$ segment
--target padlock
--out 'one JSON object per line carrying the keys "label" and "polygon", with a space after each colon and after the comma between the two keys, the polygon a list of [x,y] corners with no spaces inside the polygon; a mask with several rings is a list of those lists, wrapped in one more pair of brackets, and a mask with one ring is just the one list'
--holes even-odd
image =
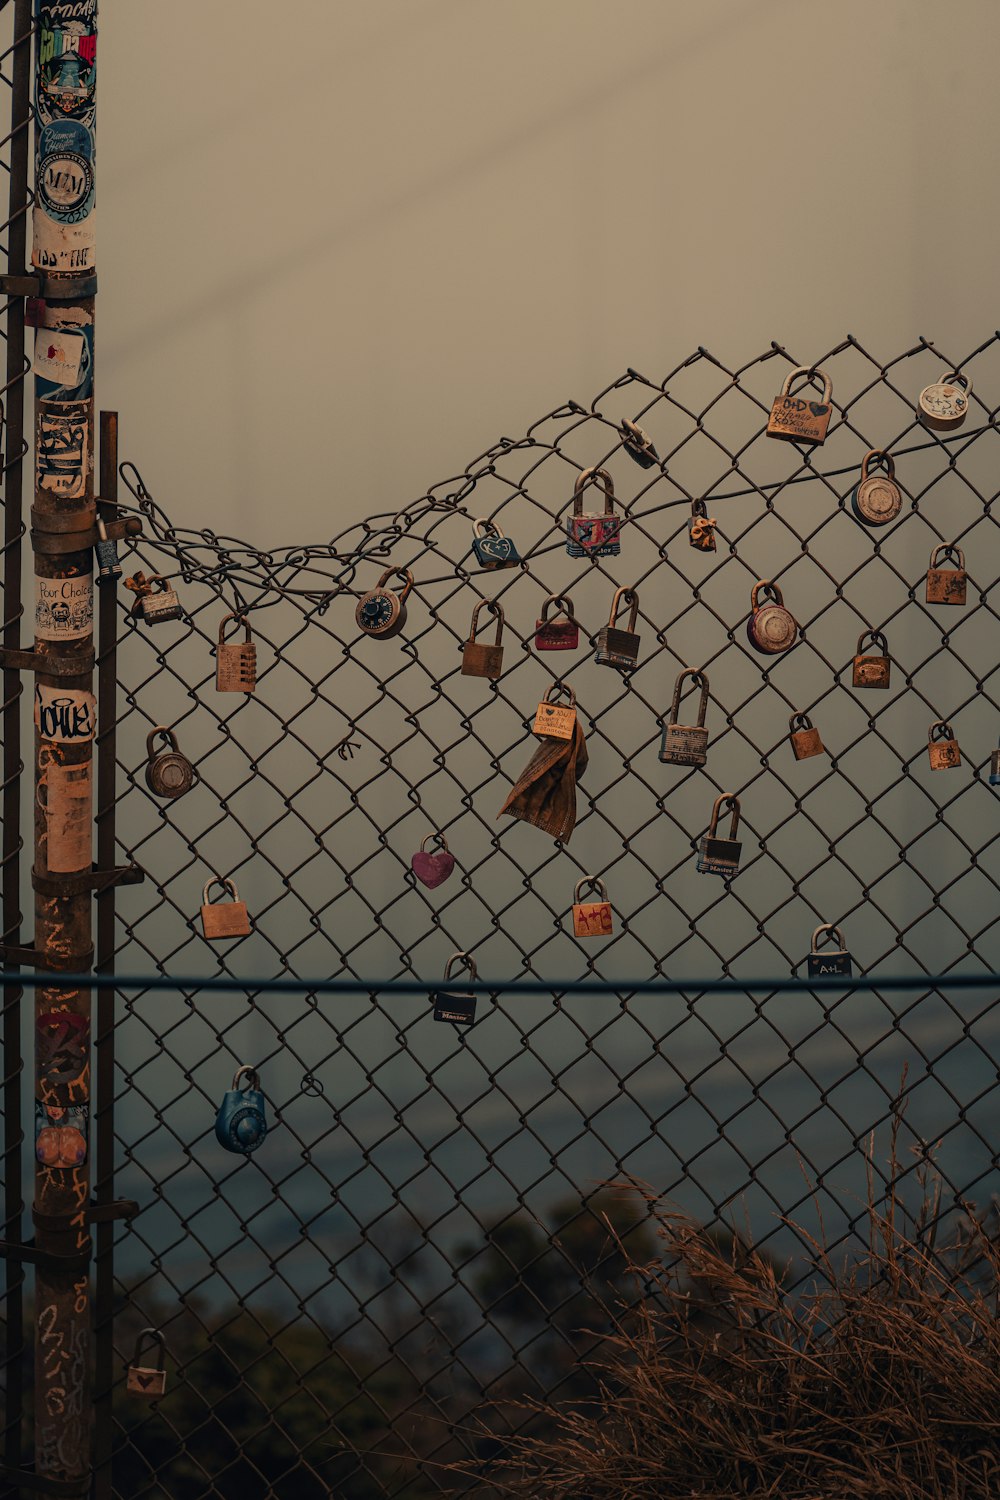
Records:
{"label": "padlock", "polygon": [[[579,938],[591,938],[609,936],[613,931],[612,909],[604,881],[592,876],[587,876],[578,881],[574,890],[572,911],[574,935]],[[585,902],[580,899],[585,886],[589,894],[597,892],[599,900]]]}
{"label": "padlock", "polygon": [[[406,600],[413,586],[413,576],[409,569],[390,569],[382,574],[376,587],[363,595],[356,608],[356,624],[365,634],[375,639],[384,640],[396,635],[402,630],[406,619]],[[394,576],[404,579],[404,587],[399,594],[387,588],[388,580]]]}
{"label": "padlock", "polygon": [[[243,1065],[237,1069],[230,1090],[225,1093],[217,1114],[215,1126],[216,1138],[224,1149],[235,1154],[248,1155],[262,1143],[267,1133],[267,1124],[264,1095],[261,1091],[257,1072],[251,1066]],[[241,1088],[241,1081],[245,1079],[245,1085]]]}
{"label": "padlock", "polygon": [[[620,588],[614,593],[608,624],[599,630],[595,645],[595,662],[613,667],[620,670],[630,670],[637,665],[640,637],[635,631],[639,600],[637,591]],[[627,631],[616,627],[616,622],[619,611],[623,604],[631,606]]]}
{"label": "padlock", "polygon": [[951,371],[943,374],[938,381],[924,388],[918,399],[918,415],[925,426],[934,430],[951,430],[960,426],[967,416],[972,388],[971,379],[962,373]]}
{"label": "padlock", "polygon": [[[853,662],[852,685],[860,689],[888,689],[890,685],[891,667],[886,637],[880,631],[868,631],[861,634],[858,639],[856,655]],[[864,654],[865,642],[870,642],[882,654]]]}
{"label": "padlock", "polygon": [[1000,746],[991,753],[989,779],[989,784],[993,786],[1000,785]]}
{"label": "padlock", "polygon": [[[769,580],[760,580],[753,586],[751,596],[751,615],[747,623],[747,636],[752,647],[763,654],[777,654],[787,651],[796,643],[798,628],[793,616],[783,605],[783,598],[780,588]],[[770,602],[760,603],[761,594]]]}
{"label": "padlock", "polygon": [[[249,622],[246,617],[237,613],[232,613],[223,618],[219,625],[216,652],[216,690],[222,692],[236,692],[253,693],[256,686],[256,646],[251,637]],[[230,620],[242,621],[245,631],[245,638],[243,642],[228,643],[224,641],[225,626]]]}
{"label": "padlock", "polygon": [[951,726],[947,721],[935,721],[930,727],[928,735],[928,751],[931,770],[939,770],[957,768],[961,763],[960,749]]}
{"label": "padlock", "polygon": [[[614,486],[610,475],[604,469],[589,468],[581,471],[575,483],[572,515],[566,521],[566,551],[572,557],[597,557],[619,555],[621,518],[614,513]],[[582,513],[583,492],[586,485],[599,482],[605,497],[604,515]]]}
{"label": "padlock", "polygon": [[[766,430],[768,436],[789,441],[804,442],[819,445],[825,440],[832,412],[832,381],[823,370],[807,367],[796,367],[789,372],[778,395],[774,399]],[[791,382],[798,376],[819,377],[823,383],[823,402],[791,396],[790,391]]]}
{"label": "padlock", "polygon": [[804,713],[793,713],[789,720],[789,737],[795,759],[802,760],[824,753],[824,747],[819,732],[813,725],[809,716]]}
{"label": "padlock", "polygon": [[[714,874],[729,879],[738,874],[742,845],[736,838],[739,825],[741,807],[739,799],[733,794],[722,793],[714,802],[708,831],[700,841],[697,868],[698,872]],[[732,814],[729,838],[720,838],[717,832],[718,822],[723,805],[729,806]]]}
{"label": "padlock", "polygon": [[[861,468],[861,476],[851,493],[851,507],[856,518],[869,527],[882,526],[891,523],[898,515],[903,505],[903,494],[894,479],[895,469],[894,461],[889,451],[872,449],[864,457]],[[885,472],[870,472],[873,466]]]}
{"label": "padlock", "polygon": [[[965,606],[967,596],[967,578],[964,553],[956,544],[942,544],[935,548],[931,554],[926,585],[926,603]],[[954,564],[954,567],[942,567],[939,562],[943,560]]]}
{"label": "padlock", "polygon": [[[675,685],[669,719],[664,727],[659,755],[659,761],[686,766],[704,766],[707,759],[708,733],[705,724],[709,693],[709,682],[706,674],[686,667],[678,676]],[[700,687],[701,693],[696,726],[681,726],[677,723],[684,680],[689,677],[696,688]]]}
{"label": "padlock", "polygon": [[[432,992],[433,1020],[440,1022],[448,1022],[454,1025],[470,1025],[475,1021],[476,999],[475,993],[441,989]],[[444,981],[451,980],[453,967],[458,961],[469,971],[470,982],[475,982],[477,978],[477,967],[471,955],[460,951],[450,957],[444,969]]]}
{"label": "padlock", "polygon": [[[445,881],[453,872],[455,865],[455,858],[450,852],[444,835],[433,832],[423,838],[417,851],[411,858],[411,868],[416,877],[429,889],[434,889]],[[425,847],[429,842],[436,842],[440,847],[440,852],[428,853]]]}
{"label": "padlock", "polygon": [[163,575],[152,575],[144,581],[147,586],[138,596],[133,606],[132,613],[141,617],[149,625],[182,618],[183,612],[178,595]]}
{"label": "padlock", "polygon": [[485,518],[479,518],[474,523],[473,551],[481,568],[485,570],[512,568],[519,566],[521,559],[513,541],[506,537],[496,523]]}
{"label": "padlock", "polygon": [[[504,612],[498,602],[493,600],[481,600],[475,607],[472,617],[469,636],[463,647],[461,674],[495,680],[500,677],[502,671],[503,653],[501,639],[504,622]],[[491,645],[482,644],[475,639],[480,611],[485,606],[496,618],[495,642]]]}
{"label": "padlock", "polygon": [[[201,912],[204,937],[210,941],[229,938],[250,936],[251,928],[246,905],[239,897],[236,884],[228,879],[213,877],[204,885]],[[216,883],[233,898],[229,902],[209,903],[209,892]]]}
{"label": "padlock", "polygon": [[[195,774],[194,767],[179,750],[177,738],[172,729],[161,725],[155,727],[147,737],[147,765],[145,769],[145,780],[150,791],[156,796],[173,799],[184,795],[193,785]],[[157,737],[167,739],[170,749],[157,751],[154,747]]]}
{"label": "padlock", "polygon": [[689,545],[698,550],[715,552],[717,548],[715,529],[717,522],[715,518],[708,517],[705,499],[695,499],[691,503],[691,516],[688,521]]}
{"label": "padlock", "polygon": [[[126,1390],[151,1400],[164,1395],[166,1383],[165,1358],[165,1343],[162,1333],[150,1326],[140,1331],[136,1342],[132,1360],[127,1369]],[[157,1348],[156,1363],[154,1367],[139,1365],[144,1345],[150,1343],[155,1344]]]}
{"label": "padlock", "polygon": [[[574,738],[576,724],[575,690],[556,682],[547,691],[537,710],[531,731],[537,736],[569,740]],[[569,706],[560,704],[555,700],[564,695],[569,697]]]}
{"label": "padlock", "polygon": [[[851,955],[846,951],[842,934],[839,928],[832,924],[822,924],[814,930],[807,962],[808,978],[819,978],[836,976],[849,977],[853,974]],[[825,940],[828,946],[820,952],[820,938]],[[839,945],[836,949],[830,946],[834,940]]]}
{"label": "padlock", "polygon": [[98,516],[96,523],[97,539],[95,543],[95,556],[98,567],[96,582],[98,586],[113,584],[122,576],[122,568],[119,560],[116,542],[108,538],[105,521]]}
{"label": "padlock", "polygon": [[643,468],[649,468],[659,463],[659,457],[651,439],[638,424],[624,418],[619,426],[625,450],[633,460]]}
{"label": "padlock", "polygon": [[[536,621],[535,650],[542,651],[577,649],[579,644],[579,623],[574,616],[572,598],[561,595],[549,595],[544,602],[541,617]],[[563,620],[549,619],[549,611],[552,606],[556,606],[556,612],[564,616]]]}

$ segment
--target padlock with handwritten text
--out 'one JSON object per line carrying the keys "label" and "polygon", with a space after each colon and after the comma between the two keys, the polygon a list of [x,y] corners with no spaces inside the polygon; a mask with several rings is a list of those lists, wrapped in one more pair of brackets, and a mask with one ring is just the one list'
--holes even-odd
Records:
{"label": "padlock with handwritten text", "polygon": [[851,977],[853,972],[851,956],[846,950],[841,930],[833,924],[821,924],[814,930],[807,962],[807,970],[809,978]]}
{"label": "padlock with handwritten text", "polygon": [[[355,617],[358,628],[371,638],[381,640],[393,637],[403,629],[406,619],[406,601],[413,587],[413,576],[410,570],[401,568],[393,569],[389,568],[382,574],[375,588],[362,595],[356,608]],[[398,593],[388,588],[389,579],[395,576],[402,579],[404,584],[402,590]]]}
{"label": "padlock with handwritten text", "polygon": [[928,751],[931,770],[939,770],[958,768],[961,763],[960,749],[951,726],[947,721],[935,721],[930,727],[928,734]]}
{"label": "padlock with handwritten text", "polygon": [[265,1103],[257,1071],[244,1064],[236,1070],[231,1089],[225,1093],[217,1114],[215,1125],[216,1138],[226,1151],[241,1155],[249,1155],[262,1143],[267,1133]]}
{"label": "padlock with handwritten text", "polygon": [[877,527],[891,523],[899,514],[903,503],[903,494],[895,480],[895,463],[889,451],[872,449],[863,457],[860,478],[851,492],[851,508],[856,518],[866,526]]}
{"label": "padlock with handwritten text", "polygon": [[[566,521],[566,551],[572,557],[598,557],[619,555],[621,519],[614,510],[614,486],[610,475],[604,469],[589,468],[581,471],[575,483],[572,515]],[[604,493],[604,514],[583,513],[584,490],[591,484]]]}
{"label": "padlock with handwritten text", "polygon": [[795,760],[803,760],[825,753],[819,730],[814,727],[808,713],[793,713],[789,720],[789,737]]}
{"label": "padlock with handwritten text", "polygon": [[[549,595],[543,603],[541,618],[536,621],[535,640],[535,649],[539,651],[549,651],[577,649],[579,644],[579,623],[575,617],[571,597],[562,595]],[[554,608],[555,616],[563,615],[562,619],[555,617],[550,618],[550,611]]]}
{"label": "padlock with handwritten text", "polygon": [[959,372],[947,371],[935,382],[923,389],[918,398],[918,414],[924,425],[933,430],[949,431],[960,426],[967,416],[972,388],[971,378]]}
{"label": "padlock with handwritten text", "polygon": [[[147,735],[147,765],[145,769],[145,780],[148,788],[155,796],[172,799],[182,796],[192,787],[195,776],[194,767],[180,751],[177,738],[172,729],[159,724]],[[170,749],[155,749],[155,743],[158,738],[166,739]]]}
{"label": "padlock with handwritten text", "polygon": [[[224,617],[219,626],[216,653],[216,689],[221,692],[235,692],[254,693],[256,686],[256,646],[252,639],[249,622],[245,616],[234,613]],[[244,641],[225,642],[224,635],[226,625],[233,620],[244,625]]]}
{"label": "padlock with handwritten text", "polygon": [[634,461],[642,468],[650,468],[658,463],[659,459],[655,446],[646,432],[634,421],[623,419],[619,428],[625,450]]}
{"label": "padlock with handwritten text", "polygon": [[147,625],[152,625],[182,618],[183,610],[177,593],[163,575],[152,575],[148,578],[140,572],[126,582],[126,586],[138,595],[132,607],[131,615],[142,619]]}
{"label": "padlock with handwritten text", "polygon": [[[714,802],[708,830],[700,842],[696,869],[701,873],[707,873],[730,879],[738,873],[741,856],[742,844],[736,837],[739,827],[741,805],[738,797],[733,794],[723,793]],[[724,806],[732,812],[728,839],[718,835],[718,825],[721,812]]]}
{"label": "padlock with handwritten text", "polygon": [[[675,682],[673,697],[669,718],[663,730],[659,758],[660,762],[692,767],[705,765],[707,760],[708,732],[705,725],[709,693],[708,675],[687,667],[678,676]],[[696,725],[683,726],[677,724],[684,682],[689,677],[693,686],[701,689]]]}
{"label": "padlock with handwritten text", "polygon": [[498,524],[485,518],[479,518],[474,523],[473,550],[480,567],[484,570],[492,570],[512,568],[519,566],[521,559],[513,541],[505,536]]}
{"label": "padlock with handwritten text", "polygon": [[[501,676],[503,662],[503,648],[501,641],[504,619],[503,609],[496,600],[481,600],[474,608],[468,638],[463,646],[461,673],[468,676],[483,677],[494,680]],[[476,639],[479,615],[484,605],[496,620],[495,640],[492,645],[483,644]]]}
{"label": "padlock with handwritten text", "polygon": [[714,553],[717,549],[715,528],[717,524],[716,519],[708,517],[705,499],[695,498],[691,503],[691,515],[688,522],[689,545],[698,550]]}
{"label": "padlock with handwritten text", "polygon": [[886,636],[878,631],[867,631],[859,636],[852,671],[852,685],[859,689],[888,689],[890,685],[891,667]]}
{"label": "padlock with handwritten text", "polygon": [[[576,700],[574,690],[560,683],[555,683],[549,688],[539,705],[533,722],[532,731],[536,736],[570,740],[574,737],[576,725]],[[564,696],[568,698],[568,704],[562,704],[557,700]]]}
{"label": "padlock with handwritten text", "polygon": [[[931,604],[965,606],[967,597],[967,579],[964,552],[954,544],[941,544],[932,551],[926,582],[926,603]],[[953,564],[946,567],[943,563]]]}
{"label": "padlock with handwritten text", "polygon": [[[229,879],[214,877],[204,885],[201,915],[204,936],[208,941],[248,936],[252,933],[246,905],[239,897],[236,885]],[[230,897],[230,901],[209,903],[209,893],[214,885],[219,885]]]}
{"label": "padlock with handwritten text", "polygon": [[118,555],[117,544],[109,538],[104,520],[98,517],[96,523],[97,538],[95,542],[95,557],[98,568],[96,582],[98,586],[113,584],[121,577],[123,572]]}
{"label": "padlock with handwritten text", "polygon": [[[613,931],[612,909],[604,881],[592,876],[586,876],[575,885],[572,910],[574,934],[579,938],[597,938],[611,935]],[[582,900],[585,890],[588,895],[596,895],[597,900]]]}
{"label": "padlock with handwritten text", "polygon": [[[131,1363],[127,1369],[126,1390],[150,1400],[164,1395],[166,1383],[165,1358],[165,1343],[162,1333],[151,1327],[146,1327],[138,1334]],[[140,1362],[144,1357],[144,1348],[148,1345],[156,1345],[156,1363],[152,1366]]]}
{"label": "padlock with handwritten text", "polygon": [[[619,587],[613,597],[608,624],[599,630],[595,645],[595,662],[621,670],[631,670],[637,665],[640,642],[640,636],[635,632],[639,603],[639,597],[637,591]],[[630,608],[627,630],[617,626],[618,613],[625,605]]]}
{"label": "padlock with handwritten text", "polygon": [[[436,990],[432,993],[433,1017],[435,1021],[465,1026],[474,1023],[476,1010],[476,994],[472,992],[448,987]],[[458,963],[468,971],[470,981],[474,983],[477,979],[477,965],[470,954],[460,951],[452,955],[447,962],[443,975],[445,983],[452,979],[454,966]]]}
{"label": "padlock with handwritten text", "polygon": [[782,593],[778,585],[768,580],[760,580],[753,586],[751,594],[751,614],[747,624],[747,636],[752,647],[762,654],[778,654],[789,650],[797,642],[798,626],[790,612],[784,607]]}
{"label": "padlock with handwritten text", "polygon": [[[832,412],[832,382],[824,371],[808,367],[796,367],[789,372],[778,395],[774,399],[767,427],[767,435],[779,439],[820,445],[825,440]],[[798,396],[791,395],[791,383],[802,375],[808,379],[816,377],[823,381],[822,401],[817,402],[806,393]]]}

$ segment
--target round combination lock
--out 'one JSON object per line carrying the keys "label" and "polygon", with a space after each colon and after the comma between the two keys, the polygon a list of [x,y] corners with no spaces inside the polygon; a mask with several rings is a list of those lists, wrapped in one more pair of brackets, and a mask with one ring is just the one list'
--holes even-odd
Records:
{"label": "round combination lock", "polygon": [[899,515],[903,502],[903,494],[894,480],[895,466],[890,453],[879,450],[870,450],[863,460],[861,478],[851,493],[851,504],[854,514],[863,524],[874,527],[891,523]]}
{"label": "round combination lock", "polygon": [[[757,650],[766,654],[777,654],[788,650],[794,645],[797,638],[798,628],[795,619],[784,606],[781,591],[776,585],[767,581],[761,581],[752,589],[752,613],[747,625],[749,643]],[[762,604],[758,602],[761,593],[774,601]]]}
{"label": "round combination lock", "polygon": [[[173,731],[165,726],[156,726],[147,737],[147,751],[148,761],[145,772],[145,780],[150,791],[156,796],[171,799],[182,796],[192,787],[195,777],[194,767],[179,750],[177,739]],[[169,743],[169,749],[157,751],[154,743],[159,736]]]}
{"label": "round combination lock", "polygon": [[[385,639],[395,635],[402,630],[406,617],[405,602],[414,583],[410,570],[388,569],[380,578],[377,586],[363,595],[356,608],[356,624],[365,634],[378,639]],[[404,579],[404,587],[398,595],[386,586],[393,574]]]}

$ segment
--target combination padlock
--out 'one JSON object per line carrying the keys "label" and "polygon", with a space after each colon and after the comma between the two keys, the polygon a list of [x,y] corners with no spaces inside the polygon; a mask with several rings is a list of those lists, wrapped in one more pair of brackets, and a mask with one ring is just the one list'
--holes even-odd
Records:
{"label": "combination padlock", "polygon": [[[967,578],[964,553],[956,544],[941,544],[932,551],[926,582],[926,603],[965,606],[967,597]],[[947,567],[941,566],[942,560],[954,565]]]}
{"label": "combination padlock", "polygon": [[[631,670],[637,665],[640,637],[635,631],[639,604],[639,597],[637,591],[619,587],[614,594],[608,624],[600,629],[596,639],[595,662],[621,670]],[[616,623],[619,612],[623,605],[630,606],[630,610],[627,629],[618,628]]]}
{"label": "combination padlock", "polygon": [[[536,736],[570,740],[574,737],[576,725],[576,703],[575,690],[557,682],[550,687],[539,705],[533,722],[532,731]],[[569,700],[568,705],[560,704],[557,699],[566,695]]]}
{"label": "combination padlock", "polygon": [[960,426],[967,416],[972,388],[971,379],[962,373],[951,371],[943,374],[938,381],[924,388],[918,398],[918,415],[926,427],[936,430],[951,430]]}
{"label": "combination padlock", "polygon": [[[536,621],[535,640],[535,650],[542,651],[577,649],[579,644],[579,623],[575,617],[571,597],[562,595],[549,595],[543,603],[541,618]],[[552,607],[563,616],[562,620],[549,618],[549,612]]]}
{"label": "combination padlock", "polygon": [[[592,467],[581,471],[575,483],[572,514],[566,521],[566,551],[572,557],[598,557],[619,555],[621,519],[614,511],[614,484],[606,470]],[[590,484],[597,484],[603,491],[605,499],[604,515],[583,513],[583,491]]]}
{"label": "combination padlock", "polygon": [[[248,1155],[262,1143],[267,1133],[267,1124],[264,1096],[260,1089],[259,1076],[251,1066],[243,1065],[237,1069],[230,1090],[225,1093],[217,1114],[215,1125],[216,1138],[224,1149],[235,1154]],[[241,1079],[246,1081],[241,1088]]]}
{"label": "combination padlock", "polygon": [[[832,412],[832,381],[823,370],[807,367],[796,367],[789,372],[778,395],[774,399],[766,430],[769,437],[818,445],[825,440]],[[823,382],[823,398],[821,402],[790,395],[791,382],[800,376],[808,378],[817,377]]]}
{"label": "combination padlock", "polygon": [[[233,612],[222,619],[219,626],[216,653],[216,690],[222,692],[235,692],[254,693],[256,686],[256,646],[252,639],[248,618]],[[244,623],[245,639],[241,642],[225,642],[224,635],[226,625],[233,620]]]}
{"label": "combination padlock", "polygon": [[993,786],[1000,785],[1000,746],[991,753],[989,777],[989,784]]}
{"label": "combination padlock", "polygon": [[149,625],[182,618],[183,610],[177,593],[163,575],[152,575],[148,578],[141,572],[128,580],[126,586],[137,595],[131,611],[133,616],[141,618]]}
{"label": "combination padlock", "polygon": [[818,730],[814,727],[808,713],[794,713],[789,720],[789,737],[795,760],[803,760],[824,753],[824,747]]}
{"label": "combination padlock", "polygon": [[[780,588],[770,580],[760,580],[753,586],[751,594],[751,614],[747,624],[747,634],[750,645],[759,652],[765,654],[778,654],[789,650],[796,643],[798,628],[796,621],[783,604],[783,598]],[[762,595],[765,602],[761,603]]]}
{"label": "combination padlock", "polygon": [[[127,1368],[126,1390],[151,1400],[164,1395],[166,1383],[165,1358],[165,1342],[161,1331],[148,1326],[140,1332],[137,1338],[131,1363]],[[143,1345],[155,1344],[157,1350],[155,1367],[140,1364],[143,1354]]]}
{"label": "combination padlock", "polygon": [[[145,769],[145,780],[148,788],[155,796],[172,799],[182,796],[192,787],[195,776],[194,767],[180,751],[176,735],[169,727],[158,725],[147,735],[147,765]],[[154,744],[158,737],[168,741],[169,749],[156,751]]]}
{"label": "combination padlock", "polygon": [[689,545],[695,549],[714,553],[717,549],[715,529],[717,524],[716,519],[708,517],[705,499],[694,499],[691,503],[691,516],[688,521]]}
{"label": "combination padlock", "polygon": [[651,439],[637,423],[623,418],[619,428],[625,450],[638,465],[647,469],[659,463],[658,453]]}
{"label": "combination padlock", "polygon": [[122,576],[122,569],[118,555],[117,544],[109,538],[104,520],[98,517],[96,521],[97,539],[95,543],[95,556],[98,568],[96,582],[98,586],[113,584]]}
{"label": "combination padlock", "polygon": [[[503,651],[501,639],[504,622],[504,612],[499,603],[493,600],[482,600],[475,606],[472,617],[469,636],[463,646],[461,674],[497,680],[502,673]],[[496,617],[495,639],[493,645],[485,645],[476,640],[479,613],[484,606]]]}
{"label": "combination padlock", "polygon": [[[859,689],[888,689],[890,685],[891,667],[886,636],[878,631],[867,631],[859,635],[852,671],[852,685]],[[866,642],[877,649],[878,654],[866,653]]]}
{"label": "combination padlock", "polygon": [[[723,793],[714,801],[709,829],[700,842],[696,869],[701,873],[709,873],[729,879],[738,874],[742,845],[736,838],[739,826],[741,805],[738,797],[733,794]],[[720,838],[717,832],[720,813],[725,804],[732,812],[729,838]]]}
{"label": "combination padlock", "polygon": [[931,770],[942,770],[960,767],[961,761],[960,749],[951,726],[947,721],[935,721],[930,727],[928,734],[928,751]]}
{"label": "combination padlock", "polygon": [[[358,602],[355,618],[358,628],[371,638],[382,640],[393,637],[403,629],[406,619],[406,601],[413,587],[413,575],[409,569],[390,569],[382,574],[375,588],[365,593]],[[386,586],[393,576],[403,579],[404,587],[398,594]]]}
{"label": "combination padlock", "polygon": [[[240,899],[235,883],[225,878],[213,877],[204,885],[201,915],[204,937],[210,941],[230,938],[250,936],[251,928],[246,904]],[[228,902],[209,903],[209,892],[214,885],[218,885],[232,897]]]}
{"label": "combination padlock", "polygon": [[[903,495],[894,478],[895,472],[894,460],[888,451],[872,449],[862,459],[861,476],[851,493],[851,506],[855,517],[865,525],[871,527],[882,526],[891,523],[898,515],[903,505]],[[876,472],[870,472],[874,466]]]}
{"label": "combination padlock", "polygon": [[[611,935],[613,931],[612,909],[604,881],[592,876],[587,876],[578,881],[574,890],[572,910],[574,935],[579,938],[597,938]],[[585,902],[581,898],[585,888],[590,895],[596,893],[599,899]]]}
{"label": "combination padlock", "polygon": [[[433,1020],[464,1026],[474,1023],[476,1008],[476,995],[470,991],[440,989],[432,992]],[[470,982],[475,982],[477,978],[477,966],[470,954],[460,951],[452,955],[446,964],[443,977],[445,981],[451,980],[454,964],[459,963],[468,970]]]}
{"label": "combination padlock", "polygon": [[[850,977],[853,973],[851,956],[845,949],[843,936],[840,929],[832,924],[822,924],[814,930],[807,962],[808,978],[821,978],[837,976]],[[828,945],[821,950],[821,940]],[[839,946],[835,948],[831,945],[835,941]]]}
{"label": "combination padlock", "polygon": [[479,518],[474,522],[473,551],[480,567],[485,570],[512,568],[519,566],[521,559],[513,541],[506,537],[496,523],[485,518]]}
{"label": "combination padlock", "polygon": [[[660,762],[692,767],[705,765],[707,760],[708,732],[705,725],[709,693],[709,681],[706,674],[686,667],[676,678],[669,719],[663,730],[659,758]],[[685,678],[690,678],[694,687],[701,689],[701,693],[696,726],[681,726],[677,723]]]}

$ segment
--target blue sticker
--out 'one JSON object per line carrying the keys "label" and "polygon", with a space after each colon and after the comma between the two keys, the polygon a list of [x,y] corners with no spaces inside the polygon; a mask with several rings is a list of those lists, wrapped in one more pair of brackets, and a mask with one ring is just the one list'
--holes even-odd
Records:
{"label": "blue sticker", "polygon": [[58,120],[44,126],[39,136],[37,182],[38,202],[50,218],[64,224],[76,224],[87,218],[93,209],[95,192],[94,155],[94,137],[85,125],[73,120]]}

